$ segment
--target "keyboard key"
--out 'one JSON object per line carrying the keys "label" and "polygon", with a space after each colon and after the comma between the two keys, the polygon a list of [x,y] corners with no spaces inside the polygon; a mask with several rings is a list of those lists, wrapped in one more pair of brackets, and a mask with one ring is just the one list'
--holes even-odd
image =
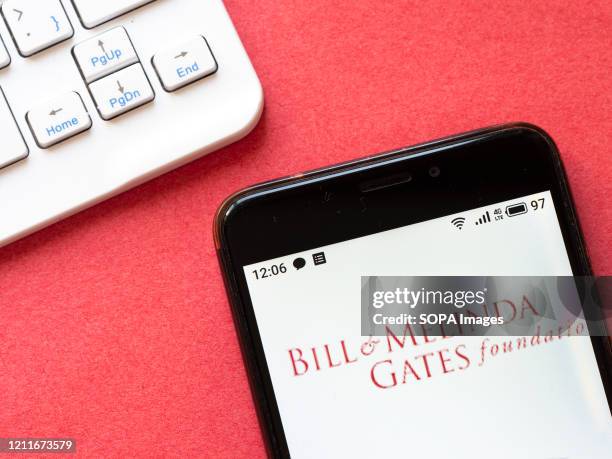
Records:
{"label": "keyboard key", "polygon": [[89,87],[90,91],[95,101],[101,117],[105,120],[109,120],[124,113],[149,102],[153,100],[155,96],[154,92],[144,71],[140,64],[133,64],[133,65],[94,82]]}
{"label": "keyboard key", "polygon": [[8,66],[11,62],[11,60],[10,56],[7,51],[3,41],[1,37],[0,38],[0,69],[1,69]]}
{"label": "keyboard key", "polygon": [[29,152],[27,147],[10,109],[7,101],[1,88],[0,89],[0,168],[1,168],[27,157]]}
{"label": "keyboard key", "polygon": [[60,0],[5,0],[2,6],[2,13],[9,28],[19,52],[23,57],[27,57],[71,37],[74,32]]}
{"label": "keyboard key", "polygon": [[160,52],[153,57],[152,63],[165,90],[171,92],[212,74],[216,72],[218,68],[217,63],[207,42],[204,37],[198,36],[190,40],[172,47]]}
{"label": "keyboard key", "polygon": [[82,23],[85,28],[92,28],[117,17],[155,0],[72,0],[77,11]]}
{"label": "keyboard key", "polygon": [[89,83],[139,61],[132,44],[126,31],[123,27],[117,27],[81,43],[77,44],[73,49],[73,54],[84,80]]}
{"label": "keyboard key", "polygon": [[43,148],[47,148],[69,138],[89,129],[93,123],[87,111],[79,94],[75,92],[67,92],[43,103],[28,112],[26,118],[36,141],[39,147]]}

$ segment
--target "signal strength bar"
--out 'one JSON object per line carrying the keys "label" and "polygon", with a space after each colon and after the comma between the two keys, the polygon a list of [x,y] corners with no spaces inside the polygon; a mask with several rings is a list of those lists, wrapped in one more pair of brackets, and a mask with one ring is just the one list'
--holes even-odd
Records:
{"label": "signal strength bar", "polygon": [[491,222],[489,211],[486,211],[478,220],[476,223],[476,225],[484,224],[487,223]]}

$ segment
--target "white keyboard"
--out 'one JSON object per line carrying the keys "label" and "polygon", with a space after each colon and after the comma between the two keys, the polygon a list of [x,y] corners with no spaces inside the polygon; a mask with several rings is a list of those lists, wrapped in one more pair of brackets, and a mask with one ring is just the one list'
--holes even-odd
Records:
{"label": "white keyboard", "polygon": [[153,177],[239,139],[248,133],[258,121],[263,107],[263,93],[258,79],[221,0],[0,0],[0,202],[0,246]]}

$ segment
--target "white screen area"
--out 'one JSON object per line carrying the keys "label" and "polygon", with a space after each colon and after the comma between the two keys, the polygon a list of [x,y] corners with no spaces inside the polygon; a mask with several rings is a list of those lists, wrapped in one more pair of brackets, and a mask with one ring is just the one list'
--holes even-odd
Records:
{"label": "white screen area", "polygon": [[[533,195],[258,263],[244,267],[250,293],[290,453],[295,458],[381,457],[482,458],[610,458],[612,454],[612,421],[589,337],[565,337],[502,352],[504,337],[491,338],[482,352],[483,337],[422,338],[407,339],[402,347],[392,339],[360,337],[360,277],[366,275],[389,276],[405,275],[522,276],[573,275],[549,191]],[[511,217],[506,214],[506,206],[524,202],[528,212]],[[312,255],[323,252],[326,262],[315,265]],[[467,219],[460,230],[451,221],[457,216]],[[298,270],[292,264],[300,256],[307,264]],[[488,210],[491,222],[475,224]]]}

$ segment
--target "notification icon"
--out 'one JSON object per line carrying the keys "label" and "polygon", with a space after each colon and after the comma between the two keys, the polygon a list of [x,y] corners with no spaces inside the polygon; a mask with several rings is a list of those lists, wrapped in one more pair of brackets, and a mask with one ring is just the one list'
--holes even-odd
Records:
{"label": "notification icon", "polygon": [[318,265],[325,264],[326,262],[325,252],[320,252],[312,255],[314,264],[315,266]]}
{"label": "notification icon", "polygon": [[301,269],[302,268],[306,265],[306,262],[304,258],[299,257],[299,258],[294,259],[293,264],[294,268],[297,270]]}

